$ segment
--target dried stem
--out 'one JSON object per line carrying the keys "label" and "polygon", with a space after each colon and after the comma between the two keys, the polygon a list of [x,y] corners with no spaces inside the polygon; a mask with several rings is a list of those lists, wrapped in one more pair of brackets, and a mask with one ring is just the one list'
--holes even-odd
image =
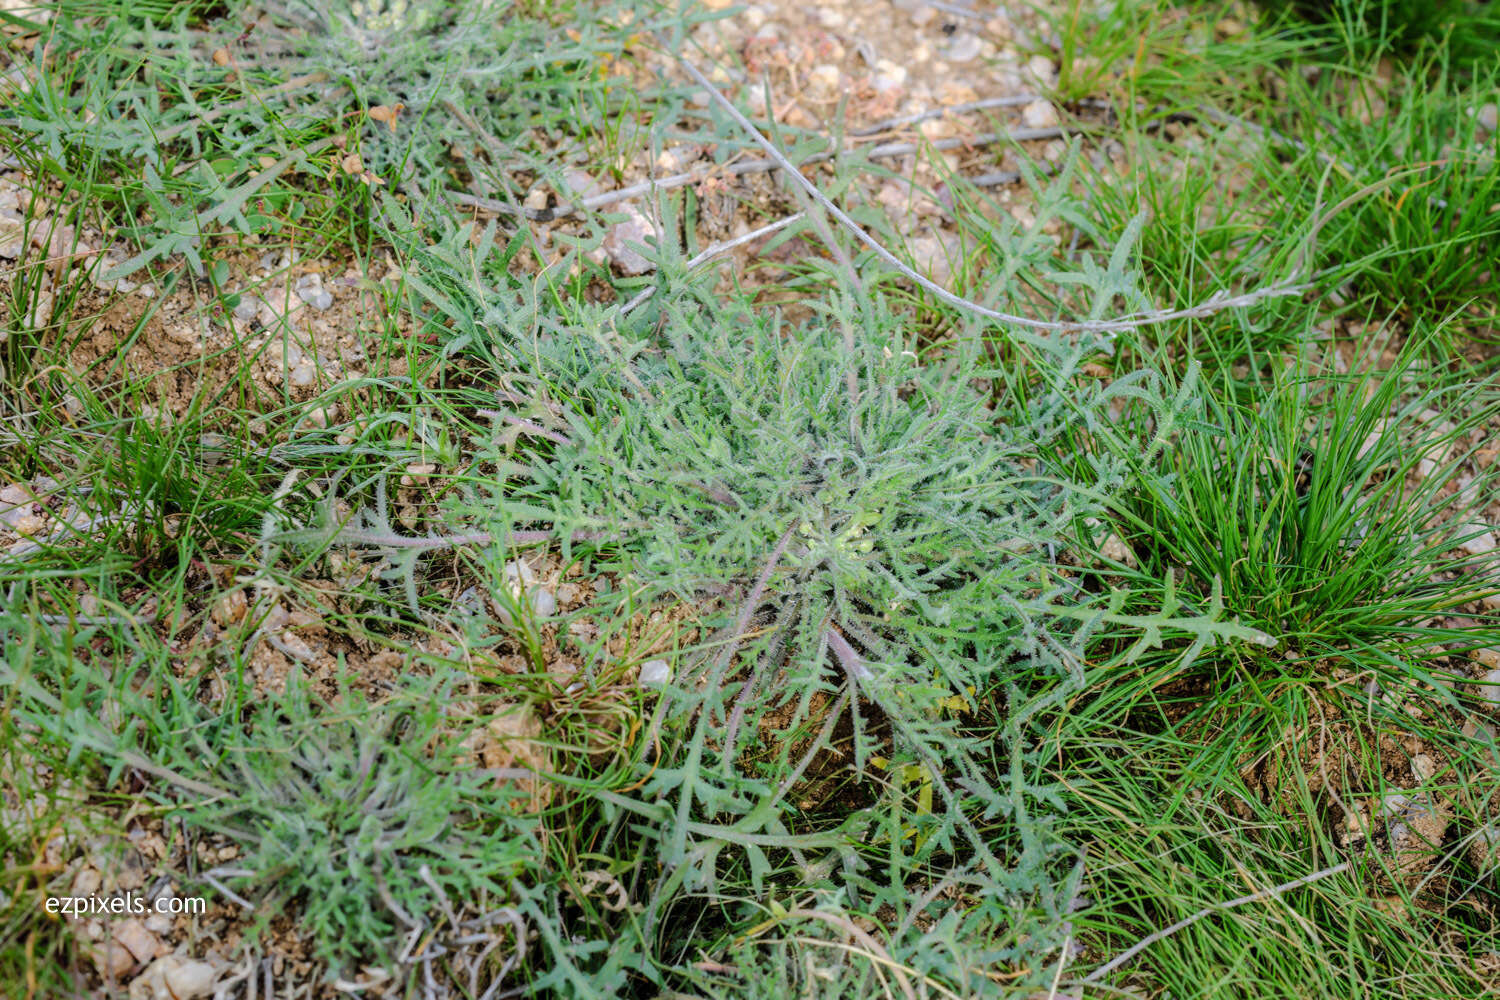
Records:
{"label": "dried stem", "polygon": [[696,82],[775,160],[782,166],[799,186],[880,258],[921,287],[948,304],[979,316],[1026,328],[1051,331],[1088,331],[1109,333],[1181,319],[1210,315],[1228,308],[1252,304],[1263,299],[1299,294],[1309,286],[1288,279],[1240,296],[1215,295],[1198,305],[1184,309],[1137,314],[1110,320],[1071,321],[1046,321],[998,311],[956,295],[922,275],[898,259],[821,192],[691,63],[679,56],[679,61]]}
{"label": "dried stem", "polygon": [[1191,916],[1149,935],[1109,962],[1095,970],[1083,979],[1084,983],[1097,982],[1153,944],[1216,912],[1225,911],[1248,903],[1279,896],[1286,892],[1343,872],[1351,868],[1348,861],[1290,881],[1231,900],[1206,907]]}

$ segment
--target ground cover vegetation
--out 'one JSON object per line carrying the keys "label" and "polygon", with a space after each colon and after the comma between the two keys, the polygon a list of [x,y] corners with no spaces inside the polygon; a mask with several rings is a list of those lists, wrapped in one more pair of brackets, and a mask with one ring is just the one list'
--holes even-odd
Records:
{"label": "ground cover vegetation", "polygon": [[[1484,4],[1044,4],[995,20],[987,6],[896,4],[812,14],[775,5],[387,1],[227,3],[3,3],[0,157],[0,681],[0,980],[18,996],[1213,996],[1483,996],[1500,978],[1496,702],[1500,700],[1496,340],[1496,20]],[[986,97],[941,88],[940,114],[901,116],[862,31],[909,20],[960,54],[972,27]],[[115,894],[208,900],[201,914],[60,919],[48,898]],[[839,36],[803,60],[764,25],[809,15]],[[839,78],[833,44],[870,78]]]}

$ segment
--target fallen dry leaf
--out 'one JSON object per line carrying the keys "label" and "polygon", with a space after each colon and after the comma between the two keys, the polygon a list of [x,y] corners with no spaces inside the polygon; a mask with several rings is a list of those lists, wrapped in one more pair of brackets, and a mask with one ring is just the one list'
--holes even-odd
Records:
{"label": "fallen dry leaf", "polygon": [[343,157],[341,162],[341,166],[345,173],[351,175],[356,175],[364,172],[364,167],[361,159],[357,153],[350,153]]}
{"label": "fallen dry leaf", "polygon": [[396,130],[398,116],[405,107],[404,103],[398,103],[394,106],[378,105],[370,108],[367,113],[368,117],[373,121],[385,124],[393,134]]}

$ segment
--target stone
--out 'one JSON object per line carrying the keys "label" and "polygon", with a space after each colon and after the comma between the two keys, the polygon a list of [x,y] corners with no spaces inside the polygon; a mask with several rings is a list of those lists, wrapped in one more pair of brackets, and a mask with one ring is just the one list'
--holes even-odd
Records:
{"label": "stone", "polygon": [[17,483],[0,490],[0,524],[13,527],[22,519],[31,515],[31,505],[33,498],[30,491]]}
{"label": "stone", "polygon": [[665,659],[656,658],[647,661],[641,665],[639,672],[639,682],[641,686],[660,686],[669,682],[671,678],[671,666]]}
{"label": "stone", "polygon": [[130,983],[129,1000],[194,1000],[210,995],[219,977],[218,969],[208,963],[189,959],[176,954],[169,954],[158,958]]}
{"label": "stone", "polygon": [[188,960],[180,962],[166,971],[165,978],[167,988],[174,1000],[191,1000],[209,995],[218,979],[217,969],[205,962]]}
{"label": "stone", "polygon": [[120,923],[113,935],[115,941],[127,949],[138,963],[144,964],[155,958],[161,945],[160,941],[139,919],[131,918]]}
{"label": "stone", "polygon": [[1497,540],[1493,528],[1484,524],[1474,524],[1463,530],[1463,534],[1471,536],[1460,542],[1460,547],[1466,552],[1472,555],[1483,556],[1491,553],[1497,548]]}
{"label": "stone", "polygon": [[958,259],[958,237],[941,230],[937,235],[932,235],[917,237],[909,241],[908,248],[912,256],[914,269],[939,285],[946,287],[952,276],[953,263]]}
{"label": "stone", "polygon": [[602,193],[604,189],[602,184],[586,171],[575,167],[570,167],[563,171],[563,181],[567,189],[570,199],[584,200]]}
{"label": "stone", "polygon": [[1037,55],[1028,60],[1026,67],[1026,75],[1036,82],[1043,85],[1050,85],[1056,71],[1055,67],[1051,60],[1043,56]]}
{"label": "stone", "polygon": [[333,299],[331,293],[323,288],[321,276],[315,272],[301,276],[294,285],[294,291],[299,299],[314,309],[320,311],[328,309],[332,305]]}
{"label": "stone", "polygon": [[[556,614],[558,606],[557,599],[553,590],[541,584],[528,563],[523,560],[514,560],[505,566],[505,589],[513,603],[529,610],[536,619],[547,618]],[[506,601],[497,601],[494,605],[495,616],[507,627],[515,624]]]}
{"label": "stone", "polygon": [[841,74],[837,65],[823,64],[813,68],[808,74],[807,93],[813,100],[828,101],[836,99],[840,91]]}
{"label": "stone", "polygon": [[644,256],[632,244],[645,247],[657,237],[654,226],[640,210],[632,204],[628,203],[621,207],[627,218],[611,225],[605,234],[602,245],[608,259],[623,274],[629,276],[644,274],[655,269],[655,264]]}
{"label": "stone", "polygon": [[29,513],[11,522],[10,527],[16,534],[27,537],[33,537],[39,535],[44,529],[46,522],[43,517]]}
{"label": "stone", "polygon": [[118,982],[136,966],[136,960],[129,950],[113,939],[102,945],[97,945],[91,949],[91,957],[99,976],[107,982]]}
{"label": "stone", "polygon": [[304,388],[311,386],[316,380],[316,368],[308,359],[304,358],[288,371],[287,381],[295,387]]}
{"label": "stone", "polygon": [[19,218],[4,212],[0,212],[0,257],[14,261],[19,255],[24,245],[24,222]]}
{"label": "stone", "polygon": [[970,32],[960,32],[954,35],[950,43],[942,52],[942,57],[949,62],[960,65],[971,62],[979,57],[981,53],[981,41],[978,36]]}
{"label": "stone", "polygon": [[1057,127],[1059,120],[1057,110],[1050,101],[1039,99],[1026,105],[1022,112],[1022,120],[1025,127],[1038,129]]}

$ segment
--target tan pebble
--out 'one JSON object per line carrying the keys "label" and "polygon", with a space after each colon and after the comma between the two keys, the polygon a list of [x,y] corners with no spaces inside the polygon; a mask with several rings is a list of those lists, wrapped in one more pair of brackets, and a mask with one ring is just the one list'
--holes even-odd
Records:
{"label": "tan pebble", "polygon": [[313,427],[325,428],[337,421],[338,408],[336,404],[330,404],[322,407],[314,407],[308,410],[305,419],[306,423]]}
{"label": "tan pebble", "polygon": [[310,662],[317,658],[312,648],[299,636],[291,632],[282,632],[278,638],[283,651],[303,662]]}
{"label": "tan pebble", "polygon": [[437,471],[437,465],[429,463],[415,463],[407,466],[405,474],[401,477],[401,485],[407,487],[414,487]]}
{"label": "tan pebble", "polygon": [[969,85],[951,81],[947,81],[941,84],[938,91],[938,102],[946,106],[969,103],[977,100],[977,92]]}
{"label": "tan pebble", "polygon": [[923,136],[929,140],[933,141],[953,136],[956,132],[956,128],[953,122],[942,118],[925,120],[919,124],[919,129]]}
{"label": "tan pebble", "polygon": [[209,995],[218,979],[218,972],[213,966],[201,961],[186,961],[166,971],[165,982],[173,1000],[192,1000]]}
{"label": "tan pebble", "polygon": [[1106,559],[1123,565],[1129,568],[1135,568],[1136,560],[1132,549],[1116,534],[1111,533],[1104,541],[1100,548],[1100,554]]}
{"label": "tan pebble", "polygon": [[136,960],[129,950],[119,943],[112,940],[93,949],[92,958],[99,975],[108,982],[118,982],[136,966]]}
{"label": "tan pebble", "polygon": [[950,62],[962,65],[971,62],[981,55],[982,45],[980,39],[971,32],[960,32],[952,38],[945,50],[945,58]]}
{"label": "tan pebble", "polygon": [[29,514],[15,520],[12,524],[12,528],[18,535],[33,537],[41,533],[45,525],[45,519],[37,515]]}
{"label": "tan pebble", "polygon": [[610,260],[623,274],[630,275],[644,274],[654,269],[654,263],[640,253],[633,245],[648,247],[656,237],[656,232],[650,220],[634,204],[626,203],[622,208],[628,218],[610,226],[602,242],[602,247]]}
{"label": "tan pebble", "polygon": [[1472,524],[1464,533],[1473,533],[1473,537],[1465,539],[1460,545],[1463,550],[1473,555],[1486,555],[1494,551],[1497,546],[1497,540],[1493,529],[1483,524]]}
{"label": "tan pebble", "polygon": [[75,877],[72,887],[72,896],[91,896],[97,893],[102,883],[102,875],[97,869],[91,866],[82,867]]}
{"label": "tan pebble", "polygon": [[809,73],[807,89],[810,95],[819,100],[831,100],[838,95],[840,88],[840,72],[837,66],[829,64],[824,64],[813,68]]}
{"label": "tan pebble", "polygon": [[305,358],[300,361],[288,372],[287,381],[295,387],[304,388],[312,385],[316,380],[316,367]]}
{"label": "tan pebble", "polygon": [[1027,71],[1034,80],[1043,83],[1050,83],[1056,70],[1052,61],[1044,56],[1037,55],[1031,58],[1027,64]]}
{"label": "tan pebble", "polygon": [[0,512],[32,501],[31,491],[18,484],[13,484],[0,489]]}
{"label": "tan pebble", "polygon": [[1044,100],[1038,100],[1030,103],[1023,109],[1022,116],[1023,124],[1030,128],[1048,128],[1055,127],[1058,123],[1058,116],[1056,108],[1051,102]]}
{"label": "tan pebble", "polygon": [[909,241],[908,248],[912,256],[914,265],[917,271],[924,274],[939,285],[946,285],[951,278],[953,264],[957,258],[957,238],[945,233],[938,236],[922,236]]}
{"label": "tan pebble", "polygon": [[124,921],[114,930],[113,937],[115,941],[126,948],[138,963],[145,963],[155,958],[162,942],[138,919],[132,918]]}

